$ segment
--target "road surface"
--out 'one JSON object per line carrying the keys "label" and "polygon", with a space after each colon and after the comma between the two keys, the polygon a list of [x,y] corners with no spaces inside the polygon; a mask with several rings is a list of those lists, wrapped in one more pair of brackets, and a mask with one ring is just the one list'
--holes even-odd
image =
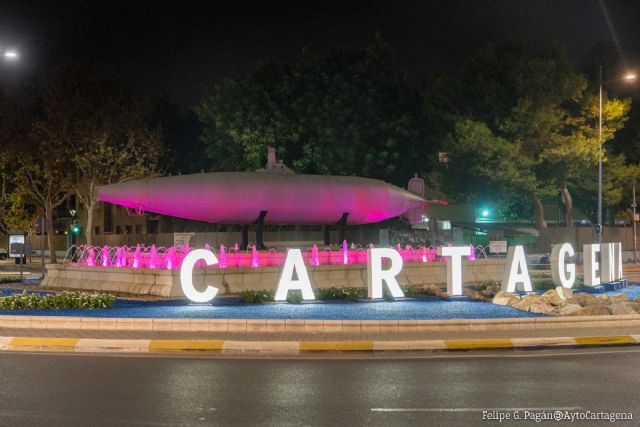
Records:
{"label": "road surface", "polygon": [[[640,417],[640,351],[630,348],[582,351],[464,354],[432,356],[410,359],[384,359],[377,357],[347,358],[341,357],[292,359],[196,357],[161,357],[20,353],[0,353],[1,392],[0,401],[0,426],[166,426],[203,425],[284,426],[288,425],[383,426],[423,425],[434,426],[498,425],[496,420],[483,419],[483,410],[496,410],[493,415],[518,412],[521,419],[527,410],[567,411],[572,412],[597,411],[633,413],[634,420],[614,423],[606,421],[580,421],[572,425],[638,425]],[[568,425],[551,421],[539,423],[522,419],[499,425]]]}

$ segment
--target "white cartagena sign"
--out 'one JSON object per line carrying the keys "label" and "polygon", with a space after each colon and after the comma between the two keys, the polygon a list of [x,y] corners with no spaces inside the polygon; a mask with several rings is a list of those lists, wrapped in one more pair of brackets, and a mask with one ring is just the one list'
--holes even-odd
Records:
{"label": "white cartagena sign", "polygon": [[[367,270],[368,298],[378,299],[383,297],[383,289],[385,285],[394,298],[403,298],[404,294],[396,278],[403,268],[403,261],[399,252],[392,248],[369,248],[367,252]],[[621,242],[613,243],[584,245],[584,285],[591,287],[623,278]],[[302,252],[298,249],[290,249],[287,253],[277,287],[275,300],[285,301],[290,290],[300,290],[304,300],[315,300],[307,267],[304,263]],[[206,303],[214,299],[218,292],[217,288],[207,284],[203,291],[197,290],[193,283],[193,270],[198,261],[203,261],[209,266],[217,264],[218,260],[211,250],[197,249],[189,253],[183,261],[180,272],[181,287],[185,296],[193,302]],[[501,285],[501,291],[514,292],[520,284],[525,292],[533,291],[523,246],[517,245],[508,248]],[[576,278],[576,264],[569,260],[576,254],[571,244],[566,243],[553,246],[550,260],[553,283],[559,287],[572,288]],[[463,292],[463,258],[470,255],[470,246],[447,246],[439,248],[440,256],[446,257],[447,283],[447,294],[451,296],[460,296]],[[602,254],[598,263],[598,253]]]}

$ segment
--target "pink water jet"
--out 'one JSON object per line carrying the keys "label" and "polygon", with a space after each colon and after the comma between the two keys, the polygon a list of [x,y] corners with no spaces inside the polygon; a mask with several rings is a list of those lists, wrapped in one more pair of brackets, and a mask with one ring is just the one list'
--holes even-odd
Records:
{"label": "pink water jet", "polygon": [[342,244],[343,260],[343,264],[345,264],[345,265],[349,263],[348,250],[348,245],[346,240],[344,240]]}
{"label": "pink water jet", "polygon": [[116,267],[126,267],[126,261],[125,250],[124,246],[122,246],[117,248],[116,255]]}
{"label": "pink water jet", "polygon": [[95,260],[93,247],[90,247],[88,251],[87,260],[86,262],[88,266],[94,266],[95,264]]}
{"label": "pink water jet", "polygon": [[139,243],[136,247],[136,249],[133,256],[133,268],[137,269],[140,268],[141,268],[141,264],[140,260],[141,256],[140,251],[140,245]]}
{"label": "pink water jet", "polygon": [[157,249],[155,245],[152,245],[150,250],[149,257],[149,263],[148,267],[153,269],[158,268],[158,254]]}
{"label": "pink water jet", "polygon": [[102,249],[102,266],[105,267],[109,266],[110,256],[109,251],[109,247],[105,245]]}
{"label": "pink water jet", "polygon": [[260,263],[259,262],[259,255],[257,249],[255,245],[252,246],[251,263],[251,267],[259,267]]}
{"label": "pink water jet", "polygon": [[[81,246],[73,249],[81,254],[79,264],[89,266],[109,266],[135,268],[150,268],[155,269],[162,268],[170,270],[180,268],[182,260],[192,249],[188,245],[184,245],[159,248],[154,245],[147,247],[139,243],[133,248],[122,246],[111,248],[107,246],[99,247]],[[282,266],[287,252],[279,252],[272,248],[267,252],[259,252],[256,246],[252,246],[246,251],[235,251],[233,246],[229,249],[220,244],[220,251],[218,255],[218,268],[229,268],[236,267],[241,268],[267,266]],[[366,264],[367,260],[366,249],[374,246],[368,245],[363,248],[357,248],[349,249],[347,242],[343,240],[340,252],[332,251],[330,247],[325,247],[321,252],[316,244],[306,250],[311,254],[305,257],[305,262],[311,266],[330,265]],[[408,244],[405,249],[399,248],[399,252],[404,262],[423,262],[440,261],[435,257],[436,249],[430,249],[424,246],[414,249]],[[196,264],[197,268],[207,268],[206,263],[201,260]],[[213,250],[209,244],[205,244],[204,249]],[[112,260],[111,256],[111,250],[115,252]],[[477,259],[469,255],[470,260]],[[101,254],[101,258],[95,256]]]}
{"label": "pink water jet", "polygon": [[222,269],[226,268],[227,264],[226,263],[226,258],[225,247],[222,243],[220,246],[219,263],[219,268],[223,268]]}
{"label": "pink water jet", "polygon": [[475,261],[476,259],[475,253],[475,249],[473,245],[474,244],[470,244],[470,254],[467,259],[469,260],[467,261]]}
{"label": "pink water jet", "polygon": [[176,251],[176,247],[173,246],[169,248],[165,254],[166,264],[166,269],[170,270],[173,269],[174,264],[175,264],[174,260]]}

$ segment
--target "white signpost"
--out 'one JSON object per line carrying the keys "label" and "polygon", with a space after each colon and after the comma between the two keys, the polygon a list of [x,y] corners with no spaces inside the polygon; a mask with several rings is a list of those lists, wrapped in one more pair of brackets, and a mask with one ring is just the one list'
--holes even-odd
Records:
{"label": "white signpost", "polygon": [[174,235],[174,246],[189,246],[191,238],[195,236],[195,233],[191,232],[187,233],[173,233]]}
{"label": "white signpost", "polygon": [[25,252],[24,248],[26,243],[26,238],[24,234],[11,234],[8,236],[9,250],[9,257],[14,258],[21,258],[25,256]]}
{"label": "white signpost", "polygon": [[489,252],[491,253],[502,254],[507,253],[507,241],[501,240],[493,240],[489,242]]}

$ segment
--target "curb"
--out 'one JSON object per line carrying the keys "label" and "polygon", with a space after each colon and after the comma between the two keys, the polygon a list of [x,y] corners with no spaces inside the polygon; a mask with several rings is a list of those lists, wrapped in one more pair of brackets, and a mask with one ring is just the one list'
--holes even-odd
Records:
{"label": "curb", "polygon": [[395,333],[422,332],[452,332],[508,330],[530,330],[604,327],[608,328],[640,326],[640,314],[625,315],[503,318],[485,319],[415,320],[325,320],[279,319],[232,319],[210,318],[115,318],[93,317],[51,316],[0,315],[0,328],[111,330],[120,331],[180,331],[203,332],[229,332],[242,333],[246,332],[269,333]]}
{"label": "curb", "polygon": [[56,352],[96,353],[246,353],[272,354],[285,354],[290,355],[320,352],[354,351],[365,352],[396,351],[458,351],[500,349],[536,349],[556,347],[573,347],[578,348],[591,346],[640,345],[640,335],[615,335],[607,336],[557,337],[537,338],[485,339],[429,340],[383,341],[368,340],[358,341],[245,341],[223,340],[165,340],[143,339],[100,339],[78,338],[22,337],[0,337],[0,351],[33,351]]}

